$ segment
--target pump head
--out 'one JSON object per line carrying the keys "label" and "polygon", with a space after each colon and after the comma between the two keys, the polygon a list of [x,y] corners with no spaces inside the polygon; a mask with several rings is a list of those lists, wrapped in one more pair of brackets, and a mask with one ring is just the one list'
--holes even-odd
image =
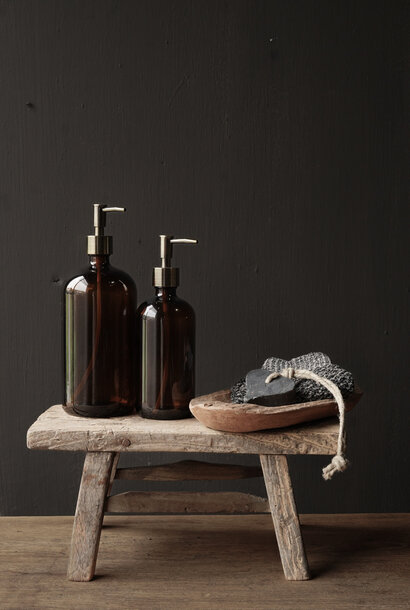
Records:
{"label": "pump head", "polygon": [[87,235],[87,251],[88,255],[108,255],[112,254],[112,236],[108,236],[104,235],[104,229],[106,221],[106,213],[111,212],[125,212],[127,208],[121,207],[106,207],[105,204],[93,204],[94,210],[94,235]]}
{"label": "pump head", "polygon": [[174,239],[174,237],[169,235],[160,235],[160,247],[161,267],[155,267],[153,271],[153,286],[158,287],[177,287],[179,284],[179,268],[171,266],[171,260],[173,252],[173,244],[197,244],[199,240],[183,238]]}

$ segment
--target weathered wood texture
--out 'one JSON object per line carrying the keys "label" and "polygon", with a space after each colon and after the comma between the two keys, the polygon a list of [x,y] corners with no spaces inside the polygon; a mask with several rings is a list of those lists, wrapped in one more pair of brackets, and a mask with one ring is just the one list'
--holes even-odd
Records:
{"label": "weathered wood texture", "polygon": [[[266,407],[248,403],[244,404],[235,404],[230,401],[230,390],[223,390],[194,398],[190,404],[190,410],[199,421],[212,429],[231,432],[248,432],[292,426],[333,416],[338,414],[338,408],[335,400],[320,400],[312,402],[272,407]],[[345,400],[345,410],[349,411],[355,406],[362,396],[362,392],[357,388],[354,393]]]}
{"label": "weathered wood texture", "polygon": [[290,583],[284,578],[270,515],[224,516],[106,516],[98,560],[98,573],[101,577],[86,585],[71,583],[65,579],[67,543],[72,525],[72,517],[0,517],[0,607],[6,609],[65,609],[70,610],[117,609],[215,610],[408,610],[410,578],[407,568],[410,558],[410,514],[366,515],[362,514],[330,515],[301,515],[305,541],[314,578],[306,582]]}
{"label": "weathered wood texture", "polygon": [[105,501],[113,465],[114,454],[106,452],[96,453],[86,453],[73,527],[68,572],[68,580],[79,581],[88,581],[93,579],[98,551]]}
{"label": "weathered wood texture", "polygon": [[111,468],[109,484],[107,490],[106,495],[109,496],[111,492],[114,481],[117,477],[117,468],[119,461],[120,457],[120,453],[116,453],[114,454],[113,463]]}
{"label": "weathered wood texture", "polygon": [[145,419],[138,415],[119,418],[103,419],[84,418],[70,413],[60,405],[55,405],[43,413],[29,429],[27,435],[27,445],[30,449],[80,451],[141,452],[189,452],[251,454],[311,454],[326,455],[333,454],[336,450],[338,430],[337,420],[326,420],[313,424],[292,428],[243,434],[221,432],[207,428],[193,418],[169,422]]}
{"label": "weathered wood texture", "polygon": [[119,513],[152,514],[238,514],[261,513],[269,512],[269,504],[265,498],[239,492],[196,492],[192,493],[186,492],[137,492],[131,491],[111,496],[107,499],[106,512]]}
{"label": "weathered wood texture", "polygon": [[117,468],[115,476],[116,479],[133,480],[168,481],[191,480],[223,480],[242,479],[263,476],[261,468],[257,467],[204,462],[193,460],[184,460],[177,462],[148,467]]}
{"label": "weathered wood texture", "polygon": [[[410,507],[410,490],[401,483],[407,479],[408,417],[408,293],[404,279],[409,241],[407,222],[409,150],[408,3],[403,0],[0,0],[0,157],[2,296],[0,300],[1,339],[0,478],[0,514],[69,514],[74,504],[79,468],[78,455],[33,453],[19,449],[24,431],[47,406],[62,401],[61,299],[64,283],[86,266],[85,237],[92,227],[91,201],[119,202],[127,206],[127,218],[111,218],[108,232],[115,237],[112,264],[129,272],[136,281],[141,302],[152,295],[151,269],[158,259],[158,232],[198,237],[200,245],[192,252],[176,253],[175,264],[182,267],[179,294],[195,307],[197,323],[197,394],[226,387],[271,354],[288,358],[319,348],[354,373],[366,397],[348,416],[348,452],[353,468],[330,486],[324,484],[312,460],[298,460],[292,479],[303,512],[401,511]],[[180,483],[179,489],[198,491],[200,483]],[[380,448],[388,447],[389,459],[379,458]],[[253,490],[252,480],[242,491]]]}
{"label": "weathered wood texture", "polygon": [[309,570],[304,547],[291,481],[289,474],[286,456],[275,456],[261,455],[260,457],[273,521],[284,573],[287,580],[306,580],[310,578]]}

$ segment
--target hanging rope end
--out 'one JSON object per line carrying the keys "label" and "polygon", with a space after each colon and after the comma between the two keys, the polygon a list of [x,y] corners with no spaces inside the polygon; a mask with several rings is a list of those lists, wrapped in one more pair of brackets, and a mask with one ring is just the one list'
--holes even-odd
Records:
{"label": "hanging rope end", "polygon": [[344,456],[340,455],[335,455],[332,460],[331,463],[326,466],[322,471],[322,475],[325,480],[330,480],[336,472],[342,472],[346,470],[349,465],[348,460]]}

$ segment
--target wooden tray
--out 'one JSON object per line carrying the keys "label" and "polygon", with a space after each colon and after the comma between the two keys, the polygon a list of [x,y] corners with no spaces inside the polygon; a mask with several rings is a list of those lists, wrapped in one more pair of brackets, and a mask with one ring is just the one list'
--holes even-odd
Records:
{"label": "wooden tray", "polygon": [[[222,390],[217,392],[192,399],[190,403],[190,410],[197,420],[212,429],[230,432],[248,432],[291,426],[302,423],[339,414],[336,402],[330,399],[273,407],[265,407],[251,403],[235,404],[230,401],[230,390]],[[355,406],[362,396],[361,390],[356,387],[354,392],[345,400],[346,411],[350,410]]]}

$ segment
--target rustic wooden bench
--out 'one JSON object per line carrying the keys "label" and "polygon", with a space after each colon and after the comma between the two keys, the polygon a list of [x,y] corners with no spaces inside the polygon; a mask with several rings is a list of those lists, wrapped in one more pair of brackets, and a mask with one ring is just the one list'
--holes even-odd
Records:
{"label": "rustic wooden bench", "polygon": [[[303,426],[251,433],[230,433],[217,431],[207,428],[193,418],[173,421],[160,421],[145,419],[138,415],[107,419],[95,419],[81,418],[59,404],[44,412],[28,430],[27,445],[30,449],[76,451],[86,452],[74,521],[68,571],[68,579],[74,581],[90,581],[94,575],[104,512],[117,513],[191,513],[204,514],[263,513],[271,511],[285,577],[289,580],[309,580],[309,572],[287,462],[287,455],[333,455],[336,450],[338,431],[337,419],[326,420]],[[264,476],[268,499],[240,492],[132,492],[110,495],[114,479],[167,481],[189,480],[236,479]],[[118,468],[119,457],[122,452],[178,452],[212,454],[258,454],[262,468],[256,467],[189,461],[150,467]]]}

